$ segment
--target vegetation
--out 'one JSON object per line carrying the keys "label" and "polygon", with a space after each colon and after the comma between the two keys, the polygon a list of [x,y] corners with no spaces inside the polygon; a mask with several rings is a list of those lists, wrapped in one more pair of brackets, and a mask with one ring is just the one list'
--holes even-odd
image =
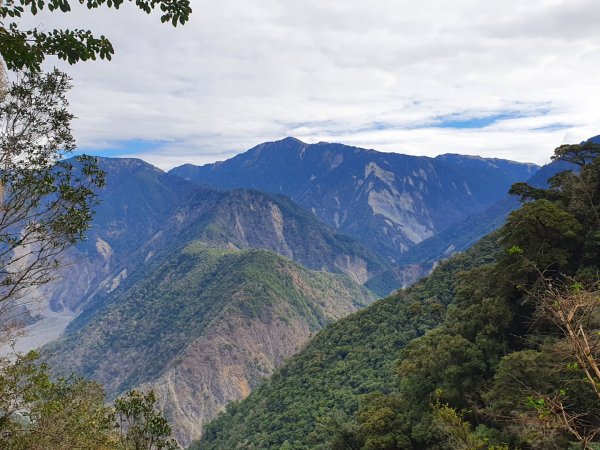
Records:
{"label": "vegetation", "polygon": [[114,406],[106,406],[104,392],[101,385],[75,376],[54,379],[50,376],[48,366],[39,362],[36,352],[31,352],[26,355],[19,355],[14,363],[2,358],[0,373],[0,448],[14,450],[69,450],[73,449],[106,450],[173,450],[179,447],[170,437],[171,429],[156,407],[153,393],[130,392],[125,396],[116,400]]}
{"label": "vegetation", "polygon": [[[105,36],[95,37],[90,30],[78,29],[65,29],[43,30],[37,28],[23,29],[19,19],[29,16],[35,16],[46,8],[51,12],[69,13],[72,9],[69,0],[10,0],[0,5],[0,53],[9,70],[26,70],[30,72],[38,72],[47,55],[55,55],[71,64],[97,58],[110,60],[114,50],[109,40]],[[161,22],[171,22],[172,25],[183,24],[188,20],[191,9],[189,0],[136,0],[135,5],[149,15],[156,7],[161,11]],[[104,6],[117,9],[123,4],[124,0],[83,0],[79,2],[89,9],[94,9]]]}
{"label": "vegetation", "polygon": [[137,450],[141,449],[174,450],[180,448],[171,436],[171,428],[160,412],[155,409],[156,399],[153,390],[146,393],[133,390],[122,397],[115,400],[114,407],[117,417],[117,423],[119,431],[119,443],[125,449]]}
{"label": "vegetation", "polygon": [[[201,336],[224,311],[233,312],[245,321],[258,320],[268,323],[277,320],[289,320],[298,316],[314,333],[326,325],[332,318],[321,304],[326,300],[332,304],[343,299],[350,305],[363,306],[372,301],[370,294],[345,276],[310,271],[280,256],[265,250],[236,251],[211,248],[196,242],[176,251],[131,275],[122,288],[88,306],[68,327],[63,338],[44,350],[52,356],[53,366],[68,371],[75,370],[80,374],[104,381],[110,395],[119,394],[142,382],[155,379],[188,344]],[[136,361],[130,365],[123,365],[123,359]]]}
{"label": "vegetation", "polygon": [[[90,31],[79,29],[62,29],[46,30],[21,28],[26,15],[36,15],[45,8],[51,11],[69,12],[72,8],[68,0],[10,0],[0,4],[0,114],[0,344],[6,344],[27,317],[28,309],[24,303],[37,288],[46,284],[57,274],[61,255],[66,248],[82,240],[91,221],[96,189],[103,185],[104,175],[93,158],[82,156],[68,162],[63,159],[76,148],[70,126],[73,115],[69,113],[66,93],[70,86],[70,78],[57,70],[41,75],[41,66],[47,55],[54,55],[72,64],[90,59],[110,59],[114,51],[110,42],[103,36],[96,38]],[[8,449],[177,449],[165,420],[155,409],[153,394],[129,393],[127,397],[118,400],[114,408],[105,405],[105,395],[101,385],[77,377],[51,378],[47,365],[39,363],[37,353],[16,356],[16,362],[0,357],[0,447]],[[189,0],[136,0],[135,5],[148,14],[157,7],[161,10],[161,22],[169,21],[175,26],[186,22],[191,11]],[[91,10],[104,5],[118,9],[124,0],[90,0],[79,2]],[[8,86],[3,65],[15,72],[16,81]],[[120,418],[115,427],[115,413]]]}
{"label": "vegetation", "polygon": [[7,89],[0,101],[0,202],[2,206],[0,210],[0,342],[6,342],[23,317],[24,312],[22,300],[38,287],[46,283],[55,275],[62,254],[67,247],[82,239],[91,221],[96,189],[103,185],[103,175],[90,157],[79,157],[70,163],[60,159],[75,148],[70,126],[73,116],[67,110],[66,92],[69,88],[69,78],[56,70],[46,75],[34,74],[23,75]]}
{"label": "vegetation", "polygon": [[[588,143],[557,148],[556,158],[577,164],[581,170],[562,172],[552,177],[546,190],[518,183],[512,190],[526,203],[511,215],[498,233],[483,240],[473,249],[441,266],[427,279],[408,290],[380,302],[323,330],[305,351],[298,355],[245,401],[233,405],[206,429],[206,435],[196,448],[283,448],[398,449],[420,448],[505,449],[597,448],[600,436],[599,359],[600,316],[598,312],[600,248],[600,145]],[[489,250],[495,241],[501,246],[498,254]],[[457,277],[459,267],[471,270]]]}
{"label": "vegetation", "polygon": [[255,390],[247,400],[229,405],[226,412],[207,427],[205,438],[195,448],[203,449],[224,448],[242,448],[249,449],[278,448],[287,442],[294,449],[328,448],[323,443],[334,438],[337,430],[345,424],[366,400],[376,393],[387,394],[394,391],[395,362],[406,344],[439,324],[444,317],[446,307],[454,298],[457,273],[492,261],[496,252],[496,239],[493,235],[464,254],[458,255],[443,264],[429,277],[413,286],[333,324],[316,335],[306,349],[291,359],[268,381]]}

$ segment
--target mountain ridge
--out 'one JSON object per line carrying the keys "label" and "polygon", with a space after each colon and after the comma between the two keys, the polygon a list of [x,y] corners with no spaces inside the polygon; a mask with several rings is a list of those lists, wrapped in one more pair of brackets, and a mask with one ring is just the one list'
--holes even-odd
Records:
{"label": "mountain ridge", "polygon": [[503,197],[512,183],[528,179],[537,166],[496,159],[491,162],[483,158],[447,155],[435,158],[388,153],[331,143],[307,144],[294,138],[287,138],[280,141],[264,143],[222,162],[200,166],[187,165],[172,169],[170,173],[199,184],[223,189],[252,188],[275,193],[283,193],[301,206],[317,215],[323,222],[359,240],[394,264],[400,255],[414,245],[472,214],[483,209]]}
{"label": "mountain ridge", "polygon": [[374,301],[373,295],[346,276],[312,271],[284,257],[263,249],[232,250],[211,248],[200,242],[194,242],[149,265],[138,268],[137,282],[126,284],[105,295],[101,301],[85,305],[84,313],[69,324],[61,339],[47,346],[44,351],[57,372],[75,372],[103,383],[110,398],[134,387],[155,388],[161,405],[169,416],[179,441],[184,445],[199,434],[203,423],[217,414],[227,402],[245,397],[260,380],[267,376],[287,358],[302,348],[312,334],[330,322]]}

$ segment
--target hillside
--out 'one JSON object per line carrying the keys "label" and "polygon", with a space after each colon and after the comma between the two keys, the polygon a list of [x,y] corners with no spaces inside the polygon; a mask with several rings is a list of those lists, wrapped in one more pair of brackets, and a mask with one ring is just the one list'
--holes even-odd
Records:
{"label": "hillside", "polygon": [[[340,233],[321,222],[317,217],[301,208],[287,197],[246,189],[238,189],[230,191],[217,191],[198,187],[189,200],[175,211],[173,215],[163,224],[160,235],[155,236],[144,248],[144,252],[151,247],[154,251],[164,245],[180,245],[191,240],[198,240],[217,247],[238,249],[249,248],[261,248],[268,249],[287,257],[311,269],[346,274],[362,285],[372,277],[391,268],[390,263],[354,239]],[[396,288],[402,285],[397,281]]]}
{"label": "hillside", "polygon": [[494,238],[489,238],[463,254],[457,255],[442,264],[429,276],[408,289],[378,302],[326,328],[313,338],[307,348],[287,362],[269,381],[264,383],[243,402],[231,404],[227,407],[227,412],[209,425],[203,440],[191,448],[198,449],[263,449],[279,448],[287,442],[293,449],[312,449],[325,442],[330,431],[322,435],[322,429],[331,417],[348,418],[356,412],[363,396],[372,392],[389,392],[393,385],[395,363],[405,345],[442,322],[447,305],[453,301],[459,273],[492,261],[497,247]]}
{"label": "hillside", "polygon": [[65,259],[78,267],[76,271],[67,266],[60,281],[50,286],[50,307],[53,311],[74,310],[99,288],[108,289],[126,274],[127,266],[126,262],[134,251],[157,232],[164,222],[183,201],[193,192],[194,186],[190,183],[165,173],[159,169],[139,159],[120,158],[116,159],[98,158],[99,167],[106,173],[105,187],[98,192],[99,205],[96,209],[91,229],[86,233],[86,239],[70,251]]}
{"label": "hillside", "polygon": [[[419,264],[426,267],[457,252],[464,251],[484,236],[502,226],[510,212],[518,208],[520,204],[517,198],[508,194],[484,210],[476,213],[457,223],[452,225],[439,233],[419,243],[400,256],[399,263],[404,265]],[[548,187],[548,179],[562,171],[569,170],[577,170],[577,166],[564,161],[554,161],[543,166],[530,178],[526,180],[528,184],[540,188]]]}
{"label": "hillside", "polygon": [[484,209],[503,197],[512,183],[529,179],[538,166],[495,159],[449,155],[433,158],[409,156],[393,153],[384,153],[336,144],[323,143],[308,145],[292,137],[280,141],[264,143],[226,161],[199,167],[188,164],[174,169],[169,172],[200,184],[224,189],[249,188],[286,195],[336,229],[360,240],[366,246],[396,263],[401,254],[414,245],[474,213]]}
{"label": "hillside", "polygon": [[[222,191],[204,188],[169,174],[141,160],[125,158],[99,158],[99,167],[106,172],[106,186],[99,191],[99,204],[86,240],[68,251],[64,259],[66,266],[55,282],[43,287],[38,296],[45,299],[25,337],[19,340],[18,347],[23,350],[39,346],[58,336],[85,304],[98,296],[115,289],[140,265],[144,265],[165,251],[199,240],[216,247],[237,249],[250,248],[265,248],[291,258],[308,268],[346,274],[361,284],[390,271],[391,264],[356,240],[334,230],[284,196],[267,194],[251,190]],[[399,270],[388,277],[388,283],[372,287],[373,291],[380,296],[411,282],[422,273]]]}
{"label": "hillside", "polygon": [[133,387],[151,387],[155,389],[182,445],[199,436],[203,423],[216,415],[227,402],[243,398],[288,357],[300,350],[311,336],[328,323],[372,302],[374,297],[347,277],[308,270],[276,254],[263,250],[234,251],[208,248],[203,243],[193,243],[134,272],[120,288],[92,301],[69,326],[61,339],[46,348],[52,366],[63,372],[75,372],[103,383],[111,398]]}
{"label": "hillside", "polygon": [[[600,427],[599,393],[600,325],[598,299],[600,248],[598,238],[600,227],[600,146],[589,141],[576,145],[565,145],[555,149],[556,158],[575,163],[580,170],[557,173],[550,181],[547,190],[521,183],[512,189],[524,204],[509,215],[505,225],[462,255],[455,256],[435,270],[430,277],[394,297],[379,302],[323,330],[310,345],[244,401],[228,407],[228,411],[208,426],[205,438],[193,448],[211,449],[242,448],[416,449],[463,448],[488,450],[509,449],[592,449],[598,446]],[[459,276],[451,267],[462,259],[468,271]],[[377,315],[379,308],[395,302],[401,306]]]}
{"label": "hillside", "polygon": [[84,304],[99,294],[115,289],[128,275],[139,258],[135,250],[154,236],[177,207],[186,201],[197,187],[191,183],[171,175],[139,159],[125,158],[98,158],[98,166],[106,173],[106,184],[97,192],[99,204],[96,208],[91,227],[86,233],[86,239],[62,255],[62,267],[53,282],[39,288],[39,292],[33,293],[37,300],[29,305],[35,318],[27,329],[26,334],[17,340],[16,347],[23,352],[40,346],[58,337]]}

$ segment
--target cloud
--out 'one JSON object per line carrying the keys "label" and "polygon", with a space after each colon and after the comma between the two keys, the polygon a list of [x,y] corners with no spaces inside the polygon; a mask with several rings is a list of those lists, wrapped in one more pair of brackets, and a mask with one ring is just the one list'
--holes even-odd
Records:
{"label": "cloud", "polygon": [[[599,133],[600,63],[600,28],[596,25],[600,4],[591,0],[533,0],[529,2],[457,0],[450,2],[443,0],[379,0],[371,2],[352,0],[260,0],[211,2],[194,0],[191,22],[175,29],[161,24],[156,14],[145,15],[127,3],[118,11],[78,11],[65,15],[47,14],[35,19],[49,29],[55,25],[88,28],[109,37],[117,50],[113,62],[93,62],[65,68],[75,79],[70,99],[74,113],[79,117],[74,127],[80,146],[86,149],[120,148],[119,154],[139,155],[164,168],[186,161],[200,163],[222,159],[267,140],[293,135],[308,142],[329,140],[381,150],[424,155],[457,152],[545,163],[557,145],[579,141]],[[124,142],[147,142],[148,146],[132,146],[128,152]]]}

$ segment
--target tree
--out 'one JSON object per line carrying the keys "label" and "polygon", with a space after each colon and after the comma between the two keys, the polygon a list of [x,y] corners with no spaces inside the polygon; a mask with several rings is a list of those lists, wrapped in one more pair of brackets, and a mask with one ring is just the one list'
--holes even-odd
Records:
{"label": "tree", "polygon": [[583,227],[573,215],[546,199],[541,199],[524,205],[519,209],[511,213],[500,232],[503,245],[509,249],[502,264],[506,267],[506,270],[520,276],[527,275],[533,272],[538,276],[537,267],[541,268],[543,272],[563,269],[569,262],[570,256],[582,241],[582,234]]}
{"label": "tree", "polygon": [[113,409],[104,404],[104,393],[101,385],[78,377],[51,379],[47,365],[39,363],[37,353],[31,352],[26,355],[18,355],[16,361],[12,363],[4,359],[0,363],[0,448],[19,450],[67,450],[78,448],[97,450],[115,448],[117,441]]}
{"label": "tree", "polygon": [[[46,8],[52,12],[68,13],[72,9],[69,0],[8,0],[0,3],[0,54],[9,70],[21,71],[18,81],[8,87],[3,67],[0,63],[0,342],[6,339],[9,332],[19,325],[20,319],[28,313],[20,302],[34,289],[48,282],[59,265],[59,256],[67,247],[82,239],[91,220],[95,189],[103,185],[103,175],[92,158],[78,157],[73,163],[63,160],[76,146],[69,126],[73,116],[68,112],[65,94],[69,87],[69,78],[56,70],[46,75],[40,75],[41,64],[49,54],[72,63],[98,58],[110,60],[114,51],[110,41],[103,36],[95,37],[89,30],[75,29],[57,29],[46,31],[36,28],[22,29],[18,20],[26,15],[36,15]],[[191,12],[190,0],[136,0],[134,5],[148,14],[155,9],[160,9],[162,22],[170,22],[174,26],[186,23]],[[90,10],[103,6],[119,9],[125,0],[78,0]]]}
{"label": "tree", "polygon": [[435,392],[435,400],[430,406],[433,418],[432,421],[433,427],[439,431],[444,437],[446,447],[458,450],[508,450],[508,446],[504,444],[495,444],[491,442],[488,436],[483,435],[479,430],[473,431],[471,424],[464,419],[464,414],[448,405],[440,402],[441,391]]}
{"label": "tree", "polygon": [[562,145],[555,149],[555,154],[550,158],[554,161],[559,160],[570,162],[579,166],[584,166],[594,159],[600,156],[600,145],[591,141],[587,141],[580,144],[570,144]]}
{"label": "tree", "polygon": [[[46,8],[50,11],[71,12],[71,3],[67,0],[8,0],[0,4],[0,53],[10,71],[26,69],[35,72],[40,71],[40,67],[47,55],[55,55],[71,64],[97,58],[110,60],[115,51],[106,36],[95,37],[90,30],[78,29],[57,29],[44,31],[37,28],[21,29],[17,19],[27,14],[34,16]],[[170,22],[174,26],[185,23],[192,11],[189,0],[135,0],[135,5],[148,14],[158,7],[161,13],[161,22]],[[117,9],[123,4],[124,0],[78,0],[89,9],[95,9],[104,6]]]}
{"label": "tree", "polygon": [[175,450],[179,448],[177,444],[171,437],[171,429],[166,420],[156,408],[156,398],[153,390],[145,393],[133,390],[115,401],[115,410],[117,415],[121,436],[120,442],[124,450]]}
{"label": "tree", "polygon": [[24,355],[17,355],[15,362],[0,357],[0,448],[15,450],[68,450],[75,449],[98,450],[174,450],[179,448],[171,436],[171,430],[161,413],[155,409],[155,398],[152,391],[144,394],[134,390],[115,401],[115,406],[106,406],[104,390],[100,384],[72,375],[65,378],[52,378],[47,364],[39,362],[39,356],[35,351]]}
{"label": "tree", "polygon": [[0,105],[0,342],[14,328],[25,313],[23,302],[35,289],[51,280],[60,264],[60,257],[65,249],[83,238],[92,218],[92,208],[96,202],[95,190],[103,185],[104,177],[92,158],[82,156],[70,161],[62,159],[75,148],[70,126],[72,116],[67,109],[68,104],[65,95],[70,86],[69,79],[65,74],[55,70],[47,75],[32,73],[22,75],[10,87]]}

